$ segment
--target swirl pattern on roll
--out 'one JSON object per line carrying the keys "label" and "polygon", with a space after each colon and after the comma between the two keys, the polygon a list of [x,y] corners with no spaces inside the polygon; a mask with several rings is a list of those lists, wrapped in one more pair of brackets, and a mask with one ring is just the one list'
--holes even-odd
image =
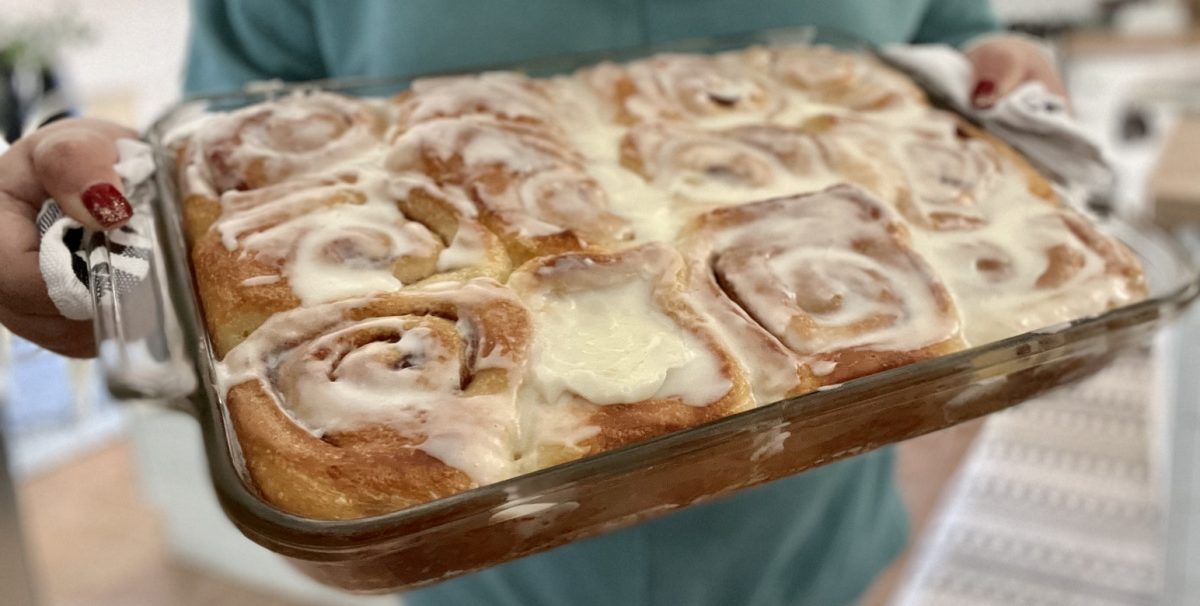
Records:
{"label": "swirl pattern on roll", "polygon": [[963,348],[958,311],[946,287],[925,260],[911,247],[907,228],[886,204],[859,188],[842,184],[822,192],[718,209],[702,215],[686,229],[680,245],[692,263],[693,280],[714,284],[708,304],[713,316],[753,321],[731,329],[749,351],[758,351],[749,342],[762,340],[764,332],[805,363],[824,382],[835,383]]}
{"label": "swirl pattern on roll", "polygon": [[621,141],[621,162],[624,167],[640,175],[655,187],[668,192],[677,200],[689,203],[720,205],[737,204],[802,191],[817,190],[841,181],[841,177],[829,170],[817,140],[799,129],[766,125],[735,127],[717,130],[706,130],[663,124],[647,124],[631,127]]}
{"label": "swirl pattern on roll", "polygon": [[395,98],[397,129],[404,130],[419,123],[442,118],[456,118],[474,115],[486,115],[500,121],[508,121],[561,132],[556,115],[552,81],[538,81],[514,72],[489,72],[475,75],[423,78],[414,81],[411,88]]}
{"label": "swirl pattern on roll", "polygon": [[515,271],[508,284],[529,307],[534,326],[533,361],[520,401],[526,469],[541,468],[706,422],[746,409],[753,403],[745,372],[708,324],[686,287],[684,263],[676,250],[663,244],[649,244],[616,253],[570,253],[536,259]]}
{"label": "swirl pattern on roll", "polygon": [[713,55],[688,55],[664,54],[623,65],[603,64],[583,71],[583,79],[605,99],[614,105],[616,121],[625,124],[666,122],[764,122],[785,109],[786,99],[779,86],[754,59],[755,54],[738,52]]}
{"label": "swirl pattern on roll", "polygon": [[1148,287],[1138,260],[1124,245],[1102,234],[1076,211],[1047,204],[1039,199],[1025,205],[1023,214],[998,214],[989,228],[980,232],[949,232],[930,238],[925,244],[936,260],[938,269],[957,296],[970,303],[972,313],[966,315],[965,334],[972,343],[985,343],[1138,300],[1146,296]]}
{"label": "swirl pattern on roll", "polygon": [[185,156],[188,161],[186,168],[200,173],[189,180],[194,183],[205,183],[216,190],[207,193],[211,196],[230,190],[248,190],[278,183],[295,176],[325,171],[334,165],[347,162],[376,150],[386,127],[385,117],[376,105],[336,94],[314,92],[290,95],[272,103],[254,105],[232,113],[214,116],[191,140]]}
{"label": "swirl pattern on roll", "polygon": [[379,172],[348,171],[317,178],[304,178],[254,190],[226,192],[218,201],[194,198],[188,204],[195,241],[191,252],[198,284],[218,353],[222,355],[271,314],[302,305],[311,305],[394,290],[428,281],[489,277],[503,280],[510,266],[501,242],[458,208],[466,202],[452,202],[446,193],[419,179],[391,177]]}
{"label": "swirl pattern on roll", "polygon": [[528,313],[509,291],[487,279],[460,285],[446,284],[363,299],[297,309],[275,315],[230,353],[219,368],[230,414],[251,476],[264,498],[282,509],[303,516],[328,519],[354,518],[384,513],[511,477],[516,473],[516,391],[526,364],[531,333]]}
{"label": "swirl pattern on roll", "polygon": [[[900,133],[891,140],[898,163],[905,173],[909,195],[898,202],[900,211],[916,226],[935,231],[973,230],[985,226],[994,215],[1006,212],[1003,207],[1022,183],[1026,186],[1019,196],[1040,198],[1050,205],[1057,205],[1057,200],[1050,184],[1020,157],[985,133],[959,119],[947,116],[928,114],[919,126]],[[1007,186],[1015,185],[1011,190],[1006,191]]]}
{"label": "swirl pattern on roll", "polygon": [[535,256],[616,244],[634,237],[629,221],[610,212],[606,191],[583,169],[583,158],[575,149],[542,128],[480,116],[461,118],[442,118],[420,123],[401,133],[394,142],[386,166],[397,172],[422,172],[443,186],[461,187],[478,207],[480,221],[504,240],[510,255],[517,264]]}
{"label": "swirl pattern on roll", "polygon": [[838,52],[828,47],[798,47],[773,48],[770,71],[778,78],[803,94],[810,102],[838,106],[859,111],[876,111],[924,105],[925,97],[919,88],[906,77],[876,60],[865,55]]}

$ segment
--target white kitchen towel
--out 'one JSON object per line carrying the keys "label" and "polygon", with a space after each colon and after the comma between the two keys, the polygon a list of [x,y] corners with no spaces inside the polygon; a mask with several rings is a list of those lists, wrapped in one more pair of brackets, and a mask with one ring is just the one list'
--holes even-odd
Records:
{"label": "white kitchen towel", "polygon": [[1052,93],[1040,82],[1025,83],[999,100],[990,108],[975,108],[971,102],[972,67],[964,54],[946,45],[895,45],[885,47],[879,52],[886,61],[905,72],[927,90],[934,100],[969,118],[1024,153],[1037,167],[1065,185],[1081,187],[1092,193],[1106,192],[1113,186],[1114,178],[1107,155],[1098,142],[1074,120],[1064,99]]}
{"label": "white kitchen towel", "polygon": [[[125,292],[146,277],[151,249],[150,239],[136,221],[102,235],[107,239],[107,248],[88,246],[92,239],[99,236],[66,215],[55,201],[47,200],[38,214],[37,224],[41,239],[39,254],[40,269],[53,302],[63,316],[76,320],[88,320],[94,317],[93,302],[90,288],[92,272],[109,280],[94,285],[97,289]],[[136,188],[151,179],[154,172],[152,150],[145,142],[129,139],[117,140],[119,159],[114,168],[123,181],[126,193],[136,214],[149,212],[142,197],[130,195]]]}

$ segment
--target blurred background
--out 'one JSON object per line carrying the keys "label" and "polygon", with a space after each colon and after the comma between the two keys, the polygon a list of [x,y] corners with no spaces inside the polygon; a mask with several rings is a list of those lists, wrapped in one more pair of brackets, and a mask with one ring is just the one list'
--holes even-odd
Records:
{"label": "blurred background", "polygon": [[[1178,321],[1151,350],[1127,357],[1084,385],[993,417],[901,445],[901,481],[913,518],[913,545],[864,598],[864,604],[1060,604],[1200,605],[1200,409],[1200,318],[1194,312]],[[356,598],[321,588],[239,534],[222,515],[209,485],[196,423],[179,413],[111,402],[90,363],[64,360],[5,334],[0,330],[0,604],[396,604],[395,598]],[[1115,161],[1120,181],[1110,196],[1092,201],[1097,209],[1166,224],[1192,245],[1200,244],[1193,222],[1200,222],[1200,0],[993,0],[994,7],[1015,29],[1049,39],[1068,82],[1077,118],[1104,143]],[[0,0],[0,123],[8,139],[58,113],[74,111],[144,127],[177,98],[188,23],[186,0],[107,0],[87,2]]]}

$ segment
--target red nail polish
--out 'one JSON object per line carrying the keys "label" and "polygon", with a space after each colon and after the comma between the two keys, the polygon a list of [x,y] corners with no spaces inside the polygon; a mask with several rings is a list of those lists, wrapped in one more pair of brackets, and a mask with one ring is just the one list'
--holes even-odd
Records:
{"label": "red nail polish", "polygon": [[988,80],[980,80],[976,85],[971,96],[972,100],[977,106],[991,101],[992,96],[995,91],[995,82]]}
{"label": "red nail polish", "polygon": [[97,183],[87,188],[81,196],[82,203],[88,211],[104,229],[112,227],[130,218],[133,212],[129,203],[116,187],[107,183]]}

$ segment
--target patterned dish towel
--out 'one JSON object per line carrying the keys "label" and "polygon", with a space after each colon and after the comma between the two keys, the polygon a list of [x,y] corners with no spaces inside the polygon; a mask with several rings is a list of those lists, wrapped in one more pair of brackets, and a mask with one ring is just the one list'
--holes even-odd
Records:
{"label": "patterned dish towel", "polygon": [[1127,354],[1092,378],[989,418],[915,553],[894,606],[1154,606],[1160,602],[1162,587],[1160,550],[1161,504],[1151,469],[1152,405],[1162,392],[1156,387],[1156,358],[1150,353]]}

